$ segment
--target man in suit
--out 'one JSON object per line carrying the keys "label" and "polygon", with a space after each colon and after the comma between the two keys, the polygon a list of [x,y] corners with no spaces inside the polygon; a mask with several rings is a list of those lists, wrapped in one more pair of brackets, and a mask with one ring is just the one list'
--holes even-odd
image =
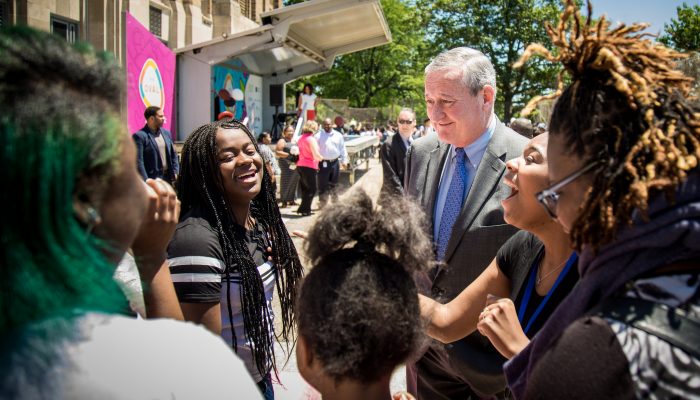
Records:
{"label": "man in suit", "polygon": [[[495,115],[496,81],[495,71],[489,59],[478,50],[462,47],[447,51],[437,56],[425,69],[425,95],[428,115],[436,132],[414,141],[408,152],[405,175],[405,192],[416,199],[427,213],[437,251],[437,260],[442,262],[430,275],[430,295],[442,303],[451,300],[478,277],[494,258],[499,248],[517,229],[504,223],[501,202],[511,191],[502,181],[506,161],[521,154],[527,140],[505,126]],[[409,365],[407,378],[409,390],[420,399],[460,399],[502,396],[506,385],[502,371],[503,359],[486,339],[476,332],[459,341],[445,345],[434,343],[415,364]]]}
{"label": "man in suit", "polygon": [[134,133],[132,137],[136,145],[137,155],[137,167],[139,172],[144,180],[150,178],[155,179],[160,178],[172,184],[176,179],[179,172],[179,164],[178,157],[173,145],[170,132],[162,128],[165,121],[165,117],[162,110],[159,107],[151,106],[145,109],[144,116],[146,120],[146,125],[140,130]]}
{"label": "man in suit", "polygon": [[403,193],[403,188],[406,154],[408,149],[413,140],[415,132],[416,122],[415,113],[409,108],[403,108],[400,112],[397,119],[398,127],[398,133],[393,134],[391,138],[383,143],[380,150],[380,156],[382,164],[383,174],[383,178],[382,193],[399,194]]}

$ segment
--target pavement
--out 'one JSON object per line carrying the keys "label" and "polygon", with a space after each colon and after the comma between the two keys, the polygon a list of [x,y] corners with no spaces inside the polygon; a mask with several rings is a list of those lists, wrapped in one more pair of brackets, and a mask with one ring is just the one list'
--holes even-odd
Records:
{"label": "pavement", "polygon": [[[281,400],[321,399],[320,395],[304,381],[299,373],[294,352],[295,349],[291,349],[291,354],[287,353],[287,343],[278,343],[275,350],[279,375],[279,382],[274,382],[275,398]],[[349,188],[348,174],[341,173],[341,185],[346,186],[346,191],[340,196],[339,201],[342,205],[342,198],[350,191],[362,188],[376,202],[383,180],[381,163],[378,159],[371,159],[368,168],[356,169],[356,183]],[[290,233],[296,230],[307,231],[313,226],[318,213],[305,217],[300,216],[294,213],[297,206],[280,208],[285,225]],[[406,390],[405,368],[402,366],[393,373],[391,384],[391,393]],[[309,264],[304,255],[304,239],[293,237],[294,242],[303,264],[306,268]],[[279,315],[279,304],[276,298],[274,302],[275,313]],[[318,209],[318,199],[317,196],[312,204],[312,210]],[[276,330],[281,331],[280,321],[276,318]]]}

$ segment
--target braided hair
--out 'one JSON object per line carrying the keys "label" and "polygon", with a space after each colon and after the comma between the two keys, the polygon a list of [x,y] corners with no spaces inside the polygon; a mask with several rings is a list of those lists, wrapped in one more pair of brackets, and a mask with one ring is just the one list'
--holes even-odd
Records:
{"label": "braided hair", "polygon": [[[194,208],[199,208],[210,216],[222,248],[227,275],[237,269],[241,276],[240,297],[246,337],[253,342],[252,350],[257,369],[263,376],[271,361],[276,370],[270,323],[272,317],[266,304],[263,283],[256,264],[245,243],[245,230],[236,223],[231,211],[231,206],[225,195],[224,186],[217,159],[216,135],[219,129],[237,129],[246,133],[258,152],[258,145],[252,134],[244,124],[234,119],[225,119],[201,126],[190,134],[184,145],[182,153],[181,173],[176,185],[182,209],[182,217]],[[277,338],[288,342],[293,336],[295,321],[293,302],[296,297],[297,283],[304,272],[295,247],[286,229],[275,201],[275,195],[271,179],[264,167],[261,191],[251,202],[250,213],[268,237],[273,251],[273,261],[278,270],[275,276],[278,297],[281,304],[282,332]],[[233,348],[237,352],[236,332],[232,326]],[[231,304],[227,301],[229,318],[233,320]],[[229,299],[231,282],[228,278],[226,290]]]}
{"label": "braided hair", "polygon": [[[648,34],[640,33],[647,24],[620,25],[612,30],[604,15],[594,24],[591,3],[588,1],[588,17],[582,20],[576,1],[566,0],[558,26],[547,25],[546,29],[557,52],[552,53],[540,44],[531,44],[515,66],[519,67],[533,55],[539,55],[550,61],[562,64],[557,91],[549,96],[540,96],[531,100],[522,114],[529,113],[540,100],[558,98],[550,120],[550,135],[561,136],[571,153],[583,158],[588,163],[600,163],[580,213],[571,230],[572,243],[579,251],[585,243],[594,251],[613,240],[620,227],[632,223],[635,209],[646,219],[649,197],[662,191],[671,202],[675,190],[685,179],[689,171],[697,167],[700,154],[700,112],[688,99],[692,80],[676,70],[673,60],[686,56],[645,38]],[[571,83],[564,89],[564,73],[570,74]]]}
{"label": "braided hair", "polygon": [[392,372],[397,365],[404,362],[419,348],[424,338],[424,325],[421,319],[415,279],[434,265],[432,243],[425,234],[425,217],[419,206],[400,196],[384,196],[379,208],[375,208],[367,194],[359,189],[344,198],[343,206],[325,209],[311,230],[305,244],[305,252],[314,266],[302,284],[297,304],[299,319],[299,332],[328,376],[338,381],[348,379],[366,383],[374,382]]}

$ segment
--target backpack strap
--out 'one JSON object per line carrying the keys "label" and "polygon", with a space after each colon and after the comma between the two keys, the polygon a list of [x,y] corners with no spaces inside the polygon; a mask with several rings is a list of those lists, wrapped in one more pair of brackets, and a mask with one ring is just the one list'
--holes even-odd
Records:
{"label": "backpack strap", "polygon": [[649,334],[657,337],[682,350],[700,360],[700,320],[683,309],[671,307],[660,303],[638,298],[616,297],[607,300],[591,314],[604,318],[612,319],[641,330]]}

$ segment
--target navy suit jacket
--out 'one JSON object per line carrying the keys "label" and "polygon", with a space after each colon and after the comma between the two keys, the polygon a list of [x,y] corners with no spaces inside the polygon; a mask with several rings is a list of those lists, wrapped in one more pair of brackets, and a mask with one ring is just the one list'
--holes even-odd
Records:
{"label": "navy suit jacket", "polygon": [[167,161],[170,168],[164,176],[164,168],[159,150],[155,138],[150,132],[148,125],[145,125],[142,129],[136,132],[132,136],[136,145],[137,155],[137,168],[143,179],[145,180],[149,178],[155,179],[160,178],[172,183],[179,172],[179,162],[178,157],[173,145],[170,132],[161,127],[160,131],[165,143]]}

